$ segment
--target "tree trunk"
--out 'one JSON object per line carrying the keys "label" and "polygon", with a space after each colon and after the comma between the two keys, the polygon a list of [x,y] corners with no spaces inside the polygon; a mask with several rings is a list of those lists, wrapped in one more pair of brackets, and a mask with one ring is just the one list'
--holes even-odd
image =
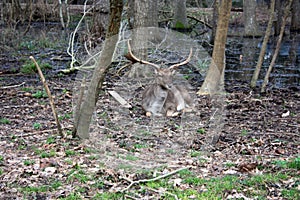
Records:
{"label": "tree trunk", "polygon": [[188,28],[187,16],[186,11],[186,0],[175,0],[174,3],[174,21],[173,28],[176,30],[183,30],[183,31]]}
{"label": "tree trunk", "polygon": [[224,75],[225,63],[225,48],[227,36],[229,21],[230,14],[232,3],[231,1],[225,1],[223,0],[220,5],[219,11],[218,22],[215,39],[214,43],[214,47],[212,57],[212,61],[209,68],[207,75],[203,84],[201,88],[198,92],[198,94],[213,94],[218,92],[220,88],[219,89],[220,83],[222,86],[222,80],[224,80],[224,77],[221,77]]}
{"label": "tree trunk", "polygon": [[75,131],[80,138],[85,139],[89,139],[89,128],[91,121],[92,115],[94,111],[98,98],[99,94],[99,90],[101,89],[103,81],[105,77],[106,72],[110,66],[114,51],[118,40],[118,36],[120,25],[123,7],[123,0],[110,0],[110,18],[105,41],[103,49],[101,53],[100,57],[93,74],[87,93],[80,109],[79,115],[77,124],[75,121]]}
{"label": "tree trunk", "polygon": [[284,6],[284,2],[286,1],[279,0],[275,0],[275,7],[276,15],[277,17],[275,22],[274,23],[274,35],[277,36],[280,34],[280,30],[282,23],[283,11],[282,7]]}
{"label": "tree trunk", "polygon": [[[158,27],[158,0],[151,1],[143,0],[134,0],[134,16],[133,29],[134,27],[133,34],[133,41],[132,46],[134,54],[140,59],[147,60],[147,54],[148,54],[147,50],[148,46],[147,44],[150,38],[150,35],[144,27]],[[129,73],[129,77],[146,77],[150,75],[153,71],[151,67],[143,65],[144,64],[135,63]]]}
{"label": "tree trunk", "polygon": [[293,0],[289,0],[289,2],[287,6],[284,11],[284,16],[282,20],[282,24],[279,37],[277,43],[275,51],[273,57],[266,74],[264,80],[263,85],[262,83],[261,93],[264,93],[267,85],[268,84],[270,75],[273,68],[275,64],[280,47],[284,32],[286,21],[289,14],[290,8]]}
{"label": "tree trunk", "polygon": [[224,118],[225,112],[224,101],[225,103],[224,94],[224,81],[225,59],[225,48],[227,37],[228,28],[231,8],[232,6],[232,1],[228,1],[222,0],[220,4],[219,10],[218,23],[217,27],[211,65],[210,63],[209,69],[203,84],[201,88],[197,94],[209,94],[211,99],[211,104],[212,110],[210,111],[214,114],[211,117],[209,127],[210,131],[206,138],[206,144],[202,148],[207,151],[208,150],[217,143],[220,134],[224,125]]}
{"label": "tree trunk", "polygon": [[258,35],[258,28],[256,18],[256,0],[244,0],[243,4],[244,24],[245,24],[244,31],[244,35],[247,36],[254,36]]}
{"label": "tree trunk", "polygon": [[271,5],[269,17],[269,20],[265,35],[261,49],[259,57],[254,73],[252,77],[250,85],[252,89],[256,87],[256,83],[258,79],[259,74],[261,69],[262,63],[263,65],[263,60],[265,55],[267,44],[268,41],[271,33],[274,16],[275,0],[272,0]]}
{"label": "tree trunk", "polygon": [[290,31],[293,32],[300,32],[300,0],[293,0],[292,7],[291,12],[292,10],[291,24]]}
{"label": "tree trunk", "polygon": [[211,43],[213,44],[214,42],[214,38],[215,40],[217,26],[218,16],[219,1],[215,0],[217,1],[214,1],[213,6],[213,12],[212,27],[212,32],[210,44]]}

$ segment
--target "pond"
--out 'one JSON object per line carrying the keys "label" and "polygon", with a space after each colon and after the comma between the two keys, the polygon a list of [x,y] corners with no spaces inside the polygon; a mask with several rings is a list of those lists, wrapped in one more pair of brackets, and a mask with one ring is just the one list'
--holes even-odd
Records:
{"label": "pond", "polygon": [[[253,38],[229,37],[228,42],[226,54],[227,61],[225,75],[225,79],[228,81],[235,81],[250,82],[253,73],[255,69],[256,64],[258,60],[263,38]],[[300,86],[300,41],[299,36],[295,37],[295,36],[291,39],[286,37],[281,44],[281,47],[274,67],[270,76],[270,83],[274,87],[279,88],[293,86]],[[276,38],[272,38],[268,44],[264,58],[263,65],[260,74],[258,82],[259,86],[262,83],[266,72],[272,59],[275,50],[276,42]]]}

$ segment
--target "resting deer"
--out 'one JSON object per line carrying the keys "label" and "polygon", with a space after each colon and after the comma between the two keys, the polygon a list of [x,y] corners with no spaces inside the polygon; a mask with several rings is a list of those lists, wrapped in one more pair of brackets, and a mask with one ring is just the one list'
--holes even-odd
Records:
{"label": "resting deer", "polygon": [[188,57],[188,58],[182,62],[173,65],[165,69],[159,67],[160,66],[150,62],[139,59],[133,55],[129,41],[128,42],[128,53],[126,57],[130,60],[136,62],[149,65],[154,67],[156,76],[155,83],[151,85],[145,89],[142,95],[142,108],[146,111],[146,115],[149,116],[153,115],[156,116],[166,115],[167,116],[175,116],[180,111],[185,111],[192,107],[192,100],[187,90],[182,86],[178,85],[174,85],[173,80],[173,75],[175,74],[175,70],[180,66],[187,64],[190,60],[192,56],[192,48]]}

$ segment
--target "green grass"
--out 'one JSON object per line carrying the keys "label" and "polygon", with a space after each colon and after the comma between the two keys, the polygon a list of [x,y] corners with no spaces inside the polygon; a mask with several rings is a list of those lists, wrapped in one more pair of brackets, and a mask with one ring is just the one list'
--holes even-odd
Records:
{"label": "green grass", "polygon": [[33,126],[34,129],[37,130],[41,128],[43,126],[39,123],[34,123]]}
{"label": "green grass", "polygon": [[81,183],[87,183],[87,181],[92,180],[92,177],[90,175],[86,174],[86,172],[79,167],[79,169],[72,169],[69,173],[67,180],[70,183],[75,181],[79,181]]}
{"label": "green grass", "polygon": [[65,153],[67,157],[73,156],[77,153],[73,150],[67,149],[65,152]]}
{"label": "green grass", "polygon": [[0,118],[0,124],[10,124],[11,122],[9,119],[5,118]]}
{"label": "green grass", "polygon": [[249,130],[243,129],[241,131],[241,136],[247,136],[249,134],[248,131]]}
{"label": "green grass", "polygon": [[284,160],[279,160],[273,161],[273,165],[274,164],[279,167],[284,168],[288,168],[300,170],[300,157],[296,157],[298,158],[295,158],[291,160],[288,161]]}
{"label": "green grass", "polygon": [[190,156],[192,157],[196,157],[201,156],[201,152],[196,150],[191,150]]}
{"label": "green grass", "polygon": [[205,129],[203,128],[199,128],[197,131],[197,133],[201,134],[205,134]]}
{"label": "green grass", "polygon": [[[189,186],[183,190],[177,187],[174,187],[172,183],[172,179],[167,178],[152,182],[145,183],[146,186],[155,189],[164,188],[168,192],[177,195],[178,198],[183,199],[190,199],[190,196],[192,196],[196,199],[220,199],[220,200],[224,198],[224,193],[231,191],[235,191],[242,194],[247,197],[252,198],[254,197],[258,199],[267,199],[268,191],[267,185],[271,186],[281,182],[283,180],[289,180],[291,176],[287,174],[283,173],[268,173],[259,175],[249,176],[243,176],[227,175],[222,177],[206,178],[202,178],[198,176],[193,172],[189,170],[185,170],[178,172],[178,176],[182,179],[182,183]],[[295,188],[288,189],[284,189],[282,193],[285,198],[290,199],[297,199],[299,196],[299,190],[298,192],[295,185]],[[166,193],[163,199],[175,199],[173,195],[169,195]]]}
{"label": "green grass", "polygon": [[46,141],[46,144],[52,144],[56,142],[56,140],[53,136],[49,136]]}
{"label": "green grass", "polygon": [[27,166],[35,164],[35,161],[33,160],[24,160],[23,164],[24,162],[24,166],[25,164]]}
{"label": "green grass", "polygon": [[132,146],[136,149],[148,148],[148,144],[145,144],[137,143]]}
{"label": "green grass", "polygon": [[43,151],[40,153],[39,154],[41,158],[46,158],[55,157],[56,155],[56,154],[55,150],[51,149],[49,152],[45,151]]}
{"label": "green grass", "polygon": [[34,90],[34,88],[30,87],[25,87],[21,88],[21,91],[28,92],[30,92]]}
{"label": "green grass", "polygon": [[42,90],[37,90],[36,92],[32,94],[32,97],[40,99],[40,98],[44,98],[48,97],[48,96],[45,90],[40,91]]}
{"label": "green grass", "polygon": [[43,186],[29,186],[21,188],[21,191],[27,194],[36,193],[44,193],[48,191],[49,191],[50,187],[45,185],[41,185]]}
{"label": "green grass", "polygon": [[106,192],[102,193],[101,194],[99,193],[95,195],[92,199],[93,200],[113,200],[124,199],[124,194],[120,193],[115,193]]}
{"label": "green grass", "polygon": [[[20,71],[21,73],[26,74],[33,74],[37,72],[37,69],[35,65],[32,61],[27,61],[21,66]],[[52,67],[49,63],[42,63],[39,61],[37,61],[38,64],[42,71],[48,70],[53,68]]]}
{"label": "green grass", "polygon": [[67,113],[62,116],[57,117],[59,118],[59,120],[71,119],[72,118],[72,114],[71,113],[69,114]]}

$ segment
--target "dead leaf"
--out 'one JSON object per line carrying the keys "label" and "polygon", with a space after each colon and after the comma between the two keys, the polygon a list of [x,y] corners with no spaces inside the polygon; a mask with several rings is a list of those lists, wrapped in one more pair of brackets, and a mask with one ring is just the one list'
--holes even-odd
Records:
{"label": "dead leaf", "polygon": [[240,172],[249,172],[253,170],[257,167],[258,164],[256,163],[243,163],[239,165],[238,168]]}

